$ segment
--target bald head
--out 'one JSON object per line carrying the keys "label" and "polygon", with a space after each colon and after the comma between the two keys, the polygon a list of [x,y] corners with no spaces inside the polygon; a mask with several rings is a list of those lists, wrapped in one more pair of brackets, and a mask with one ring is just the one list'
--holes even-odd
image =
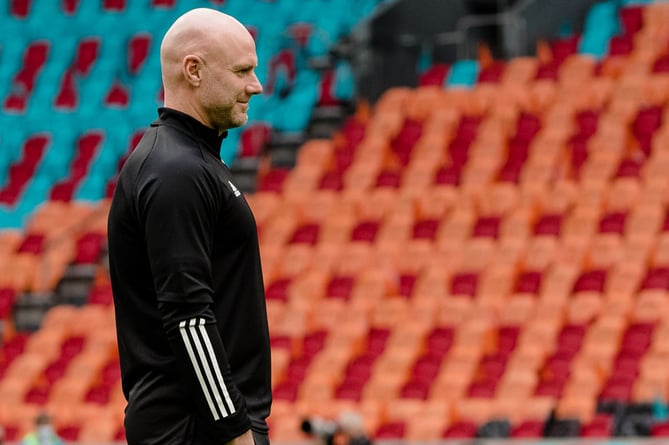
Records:
{"label": "bald head", "polygon": [[[253,38],[245,27],[233,17],[216,10],[205,8],[198,8],[187,12],[178,18],[167,31],[161,43],[160,54],[162,76],[165,93],[165,106],[191,114],[207,125],[223,130],[228,128],[217,127],[222,123],[212,122],[210,114],[216,106],[215,102],[235,100],[243,104],[247,103],[251,95],[260,93],[262,89],[253,71],[258,63]],[[229,121],[226,125],[237,126]],[[242,78],[242,84],[236,81]]]}

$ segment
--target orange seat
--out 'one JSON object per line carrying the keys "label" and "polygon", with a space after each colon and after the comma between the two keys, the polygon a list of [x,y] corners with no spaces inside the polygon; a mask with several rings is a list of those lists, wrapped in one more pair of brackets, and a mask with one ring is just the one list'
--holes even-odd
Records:
{"label": "orange seat", "polygon": [[567,397],[563,396],[557,403],[556,410],[556,417],[560,419],[576,419],[583,423],[588,423],[594,418],[596,407],[596,398],[590,395],[576,394]]}
{"label": "orange seat", "polygon": [[112,442],[115,438],[115,433],[122,425],[113,415],[105,415],[104,413],[101,415],[97,415],[87,420],[82,426],[79,433],[78,440],[82,442],[95,443],[99,443]]}
{"label": "orange seat", "polygon": [[490,420],[493,410],[493,399],[479,398],[465,398],[453,404],[453,415],[455,420],[460,421],[470,421],[480,425]]}
{"label": "orange seat", "polygon": [[66,377],[55,382],[49,394],[49,401],[58,403],[67,401],[75,403],[82,401],[84,396],[90,385],[90,381],[82,380],[77,377],[70,378]]}

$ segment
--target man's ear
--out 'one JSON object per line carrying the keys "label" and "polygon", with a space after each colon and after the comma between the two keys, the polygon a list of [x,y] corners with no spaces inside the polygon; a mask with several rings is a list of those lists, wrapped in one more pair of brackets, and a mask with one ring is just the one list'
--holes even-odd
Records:
{"label": "man's ear", "polygon": [[201,58],[195,55],[187,55],[183,60],[183,73],[185,78],[187,82],[194,86],[199,86],[201,82],[201,72],[202,62]]}

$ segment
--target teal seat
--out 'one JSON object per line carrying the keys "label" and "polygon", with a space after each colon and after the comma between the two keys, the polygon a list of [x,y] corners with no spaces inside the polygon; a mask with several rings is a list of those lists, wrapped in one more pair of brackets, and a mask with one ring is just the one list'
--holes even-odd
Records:
{"label": "teal seat", "polygon": [[620,27],[618,15],[618,6],[615,1],[610,0],[604,2],[595,4],[590,10],[586,16],[583,35],[579,43],[579,53],[592,56],[597,59],[600,59],[607,55],[610,39],[620,32]]}
{"label": "teal seat", "polygon": [[318,90],[318,80],[315,73],[308,72],[298,74],[298,85],[280,104],[274,119],[274,123],[276,128],[282,131],[291,132],[297,132],[304,131],[308,124],[313,108],[317,102]]}
{"label": "teal seat", "polygon": [[24,227],[25,223],[23,216],[17,212],[14,208],[10,208],[0,204],[0,229],[21,229]]}
{"label": "teal seat", "polygon": [[341,60],[336,66],[335,71],[335,75],[334,94],[337,99],[349,101],[354,98],[356,88],[355,83],[355,78],[349,63]]}
{"label": "teal seat", "polygon": [[460,60],[453,64],[453,65],[446,80],[447,86],[451,87],[470,88],[476,84],[479,70],[479,65],[477,61],[473,60]]}
{"label": "teal seat", "polygon": [[75,191],[73,198],[76,200],[93,202],[98,201],[104,197],[106,186],[109,176],[105,176],[89,173],[85,179],[80,183]]}
{"label": "teal seat", "polygon": [[240,137],[242,129],[238,128],[228,130],[228,135],[221,145],[221,159],[229,166],[233,164],[240,150]]}

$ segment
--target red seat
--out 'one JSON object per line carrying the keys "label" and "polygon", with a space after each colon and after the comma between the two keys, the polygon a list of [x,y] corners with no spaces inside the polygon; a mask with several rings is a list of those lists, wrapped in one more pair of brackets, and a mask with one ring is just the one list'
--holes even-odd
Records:
{"label": "red seat", "polygon": [[415,275],[407,274],[402,274],[399,278],[399,282],[398,295],[403,296],[409,298],[413,293],[413,291],[417,278]]}
{"label": "red seat", "polygon": [[61,83],[59,91],[56,97],[54,105],[59,109],[72,110],[76,108],[78,104],[78,95],[75,83],[75,73],[73,69],[68,69],[64,74]]}
{"label": "red seat", "polygon": [[443,87],[449,71],[451,67],[447,64],[435,63],[427,70],[420,75],[419,82],[419,86],[436,86]]}
{"label": "red seat", "polygon": [[440,370],[442,362],[442,356],[429,353],[427,353],[417,359],[412,368],[411,375],[415,380],[431,382],[436,378]]}
{"label": "red seat", "polygon": [[376,187],[381,187],[398,188],[401,184],[401,172],[394,170],[382,170],[378,175],[376,181]]}
{"label": "red seat", "polygon": [[663,422],[659,422],[652,424],[651,429],[651,434],[649,434],[653,437],[669,437],[669,421],[665,421]]}
{"label": "red seat", "polygon": [[62,440],[67,441],[75,442],[78,440],[80,429],[81,431],[81,425],[67,425],[59,427],[56,431],[58,435]]}
{"label": "red seat", "polygon": [[27,17],[29,13],[31,6],[32,0],[11,0],[11,4],[10,7],[11,13],[14,17],[22,19]]}
{"label": "red seat", "polygon": [[106,386],[111,387],[118,382],[121,378],[121,372],[119,360],[117,358],[111,360],[106,364],[104,366],[101,371],[101,384]]}
{"label": "red seat", "polygon": [[526,420],[512,427],[510,434],[510,437],[515,438],[539,438],[543,437],[544,426],[544,422],[539,420]]}
{"label": "red seat", "polygon": [[559,68],[557,63],[553,62],[541,64],[538,68],[535,76],[535,80],[557,80]]}
{"label": "red seat", "polygon": [[114,82],[105,98],[105,105],[117,107],[122,108],[126,107],[129,103],[130,97],[129,93],[126,87],[119,82]]}
{"label": "red seat", "polygon": [[519,326],[501,326],[498,330],[497,349],[496,354],[497,356],[507,358],[516,347],[518,339],[521,329]]}
{"label": "red seat", "polygon": [[391,143],[392,148],[395,153],[408,155],[417,141],[419,140],[422,134],[422,123],[407,118],[404,122],[402,127],[397,135]]}
{"label": "red seat", "polygon": [[643,162],[635,159],[629,158],[624,158],[620,163],[618,169],[616,173],[616,177],[624,177],[639,178]]}
{"label": "red seat", "polygon": [[652,70],[653,73],[665,73],[669,72],[669,55],[665,55],[660,57],[654,62]]}
{"label": "red seat", "polygon": [[403,385],[400,391],[400,397],[407,399],[414,399],[427,400],[429,396],[430,388],[431,387],[430,382],[426,380],[416,379],[412,379]]}
{"label": "red seat", "polygon": [[557,381],[564,383],[569,378],[571,371],[572,356],[560,352],[556,352],[547,358],[544,365],[542,373],[544,381],[551,382]]}
{"label": "red seat", "polygon": [[604,270],[591,270],[583,273],[579,276],[574,284],[573,291],[576,292],[588,291],[603,292],[606,280],[607,272]]}
{"label": "red seat", "polygon": [[45,386],[38,386],[30,389],[25,395],[24,400],[27,403],[38,405],[43,405],[47,403],[49,396],[50,388]]}
{"label": "red seat", "polygon": [[350,276],[335,276],[328,282],[326,293],[328,297],[334,298],[338,298],[348,300],[352,291],[355,282],[354,277]]}
{"label": "red seat", "polygon": [[104,0],[103,3],[103,8],[105,11],[116,12],[121,12],[125,10],[126,6],[126,0]]}
{"label": "red seat", "polygon": [[502,167],[499,171],[496,178],[498,182],[505,183],[511,183],[518,184],[522,170],[523,164],[514,160],[508,160]]}
{"label": "red seat", "polygon": [[478,279],[478,273],[468,273],[459,273],[454,275],[451,282],[450,291],[452,295],[463,295],[472,297],[476,295]]}
{"label": "red seat", "polygon": [[576,114],[576,122],[579,131],[576,133],[586,138],[588,138],[595,134],[597,130],[599,118],[601,113],[597,110],[590,109],[581,111]]}
{"label": "red seat", "polygon": [[632,391],[634,380],[629,378],[610,378],[605,384],[599,396],[601,400],[609,401],[626,402],[631,401],[632,395]]}
{"label": "red seat", "polygon": [[646,275],[641,283],[641,289],[669,289],[669,267],[657,267],[651,268],[646,272]]}
{"label": "red seat", "polygon": [[95,264],[99,260],[106,237],[100,233],[90,232],[81,236],[76,243],[76,252],[74,260],[74,264]]}
{"label": "red seat", "polygon": [[6,287],[8,288],[0,288],[0,320],[4,320],[12,315],[12,311],[16,297],[16,291],[12,288]]}
{"label": "red seat", "polygon": [[289,243],[296,243],[314,245],[318,240],[319,230],[320,228],[318,224],[312,223],[308,223],[300,226],[295,230]]}
{"label": "red seat", "polygon": [[175,0],[151,0],[151,3],[153,7],[162,8],[173,8],[175,5]]}
{"label": "red seat", "polygon": [[467,396],[475,398],[494,398],[496,389],[497,382],[489,379],[480,379],[472,382],[469,386],[467,390]]}
{"label": "red seat", "polygon": [[291,383],[297,386],[303,381],[307,373],[307,370],[309,366],[311,361],[311,357],[302,356],[297,358],[293,358],[286,367],[284,376],[285,380],[284,384],[285,383]]}
{"label": "red seat", "polygon": [[526,271],[519,274],[516,280],[514,291],[518,293],[538,294],[540,289],[543,273],[536,271]]}
{"label": "red seat", "polygon": [[474,422],[464,420],[460,420],[455,422],[446,428],[446,429],[442,435],[442,438],[447,439],[472,438],[476,436],[478,428]]}
{"label": "red seat", "polygon": [[536,135],[540,130],[542,126],[540,117],[530,113],[524,112],[518,118],[516,125],[516,133],[515,137],[523,141],[529,141],[533,140]]}
{"label": "red seat", "polygon": [[500,61],[496,61],[491,64],[480,71],[478,75],[477,82],[480,83],[498,83],[501,79],[504,73],[505,67],[505,63]]}
{"label": "red seat", "polygon": [[472,237],[478,237],[497,238],[499,234],[499,229],[501,221],[501,218],[494,216],[491,217],[487,216],[483,216],[478,219],[475,224],[472,230]]}
{"label": "red seat", "polygon": [[384,423],[378,427],[374,435],[375,439],[398,439],[404,437],[406,427],[404,422],[400,421],[393,421]]}
{"label": "red seat", "polygon": [[379,223],[374,221],[362,221],[357,224],[353,229],[351,233],[351,241],[362,241],[373,242],[379,229]]}
{"label": "red seat", "polygon": [[101,405],[105,405],[109,402],[110,398],[110,387],[103,385],[98,385],[89,389],[85,395],[83,399],[87,402],[93,403]]}
{"label": "red seat", "polygon": [[440,220],[436,219],[427,219],[418,221],[414,224],[412,233],[414,234],[411,236],[415,239],[423,239],[434,240],[436,236],[439,226]]}
{"label": "red seat", "polygon": [[619,10],[619,14],[623,32],[626,35],[633,35],[643,27],[643,15],[644,7],[640,5],[628,5]]}
{"label": "red seat", "polygon": [[437,185],[458,185],[460,182],[461,172],[460,168],[453,165],[445,166],[438,169],[435,175],[434,184]]}
{"label": "red seat", "polygon": [[[458,135],[449,143],[448,150],[451,165],[455,167],[459,172],[469,159],[469,150],[472,140],[468,139],[470,137],[475,137],[475,133],[472,135]],[[469,130],[464,130],[476,132],[476,128]]]}
{"label": "red seat", "polygon": [[485,381],[496,382],[499,380],[506,370],[506,363],[507,359],[505,356],[497,355],[489,355],[483,357],[479,363],[478,372],[478,376]]}
{"label": "red seat", "polygon": [[539,396],[544,396],[549,397],[560,398],[561,396],[566,382],[559,380],[553,379],[551,380],[540,380],[535,389],[534,395]]}
{"label": "red seat", "polygon": [[244,127],[240,136],[241,148],[240,153],[240,157],[255,157],[261,155],[264,149],[264,146],[269,142],[271,135],[271,129],[268,125],[261,123],[255,123]]}
{"label": "red seat", "polygon": [[78,46],[73,67],[75,71],[78,75],[84,76],[88,75],[91,68],[97,59],[100,45],[100,40],[95,37],[88,37],[90,38],[85,38],[80,41]]}
{"label": "red seat", "polygon": [[580,40],[581,36],[578,34],[574,34],[574,35],[559,39],[557,39],[551,42],[551,47],[553,58],[557,65],[561,64],[567,57],[573,54],[577,53]]}
{"label": "red seat", "polygon": [[454,331],[452,327],[436,327],[427,335],[426,344],[427,353],[433,356],[442,357],[450,350],[454,340]]}
{"label": "red seat", "polygon": [[288,279],[280,279],[271,283],[267,288],[265,293],[268,300],[274,300],[287,301],[288,297],[287,292],[292,280]]}
{"label": "red seat", "polygon": [[270,59],[267,79],[265,83],[265,91],[269,94],[285,94],[285,91],[275,91],[275,84],[280,73],[285,73],[286,79],[287,87],[291,87],[295,82],[297,74],[296,58],[293,50],[289,49],[284,49],[280,51]]}
{"label": "red seat", "polygon": [[366,354],[373,356],[378,356],[385,350],[385,346],[390,335],[390,330],[386,328],[372,328],[368,334],[367,339],[367,349]]}
{"label": "red seat", "polygon": [[319,331],[312,332],[306,335],[303,340],[302,351],[303,357],[308,364],[312,357],[313,357],[324,348],[327,338],[328,334],[326,330],[317,330]]}
{"label": "red seat", "polygon": [[535,224],[534,229],[534,235],[550,235],[557,236],[560,234],[563,216],[559,214],[548,214],[540,217]]}
{"label": "red seat", "polygon": [[88,297],[87,304],[95,304],[108,306],[113,303],[113,296],[112,291],[110,285],[100,285],[98,286],[93,286],[90,291]]}
{"label": "red seat", "polygon": [[288,32],[292,38],[300,47],[304,48],[307,44],[311,36],[315,26],[311,23],[303,22],[297,22],[289,25]]}
{"label": "red seat", "polygon": [[44,234],[38,233],[27,233],[23,240],[17,249],[17,252],[21,253],[25,253],[40,254],[44,249],[45,238]]}
{"label": "red seat", "polygon": [[74,15],[76,12],[78,8],[79,4],[79,0],[62,0],[61,4],[62,6],[63,11],[68,15]]}
{"label": "red seat", "polygon": [[632,37],[626,34],[622,34],[624,35],[613,36],[609,42],[609,49],[608,53],[612,56],[616,56],[627,55],[631,53],[634,48],[634,42]]}
{"label": "red seat", "polygon": [[74,193],[75,185],[74,181],[68,179],[56,183],[52,188],[50,194],[50,201],[57,201],[70,202],[72,199]]}
{"label": "red seat", "polygon": [[61,353],[60,357],[65,360],[69,360],[81,352],[86,342],[86,337],[82,336],[72,336],[64,340],[61,345]]}
{"label": "red seat", "polygon": [[364,388],[365,382],[363,381],[352,379],[346,378],[335,388],[335,396],[337,399],[346,400],[359,401],[362,397],[362,393]]}
{"label": "red seat", "polygon": [[68,359],[59,358],[52,362],[44,369],[43,374],[46,384],[50,386],[51,385],[63,377],[67,369],[68,363]]}
{"label": "red seat", "polygon": [[[340,103],[333,93],[334,84],[335,80],[335,70],[331,69],[327,69],[322,72],[318,88],[318,95],[317,104],[320,106],[331,106],[336,105]],[[309,26],[309,31],[311,30],[311,26]]]}
{"label": "red seat", "polygon": [[[131,74],[137,74],[141,69],[149,53],[151,43],[152,35],[147,33],[140,33],[133,36],[130,40],[128,46],[128,69]],[[158,0],[153,0],[154,7]],[[172,7],[174,2],[168,0],[167,3],[172,3]],[[160,3],[165,3],[164,1]]]}
{"label": "red seat", "polygon": [[578,134],[569,139],[568,144],[571,149],[570,156],[570,166],[573,173],[577,178],[582,167],[588,158],[588,140],[590,136],[585,136],[581,134]]}
{"label": "red seat", "polygon": [[270,191],[279,192],[282,190],[283,184],[290,171],[287,169],[283,169],[277,168],[271,170],[264,175],[261,179],[258,189],[260,191]]}
{"label": "red seat", "polygon": [[[342,178],[340,173],[336,171],[326,171],[320,179],[318,188],[321,190],[342,190],[343,186]],[[335,155],[339,161],[340,159],[338,156],[342,153],[338,151]],[[352,160],[352,156],[349,160],[349,164]]]}
{"label": "red seat", "polygon": [[580,349],[586,330],[585,326],[569,324],[564,326],[558,334],[557,343],[557,351],[563,354],[567,354],[571,357]]}
{"label": "red seat", "polygon": [[22,67],[13,79],[11,91],[5,101],[5,109],[12,111],[23,112],[27,104],[27,100],[32,94],[38,73],[46,62],[50,47],[50,43],[46,41],[37,41],[31,43],[26,49],[24,53]]}
{"label": "red seat", "polygon": [[349,382],[357,382],[366,383],[370,378],[372,371],[372,367],[376,359],[376,355],[364,354],[353,359],[347,364],[345,372],[345,380]]}

